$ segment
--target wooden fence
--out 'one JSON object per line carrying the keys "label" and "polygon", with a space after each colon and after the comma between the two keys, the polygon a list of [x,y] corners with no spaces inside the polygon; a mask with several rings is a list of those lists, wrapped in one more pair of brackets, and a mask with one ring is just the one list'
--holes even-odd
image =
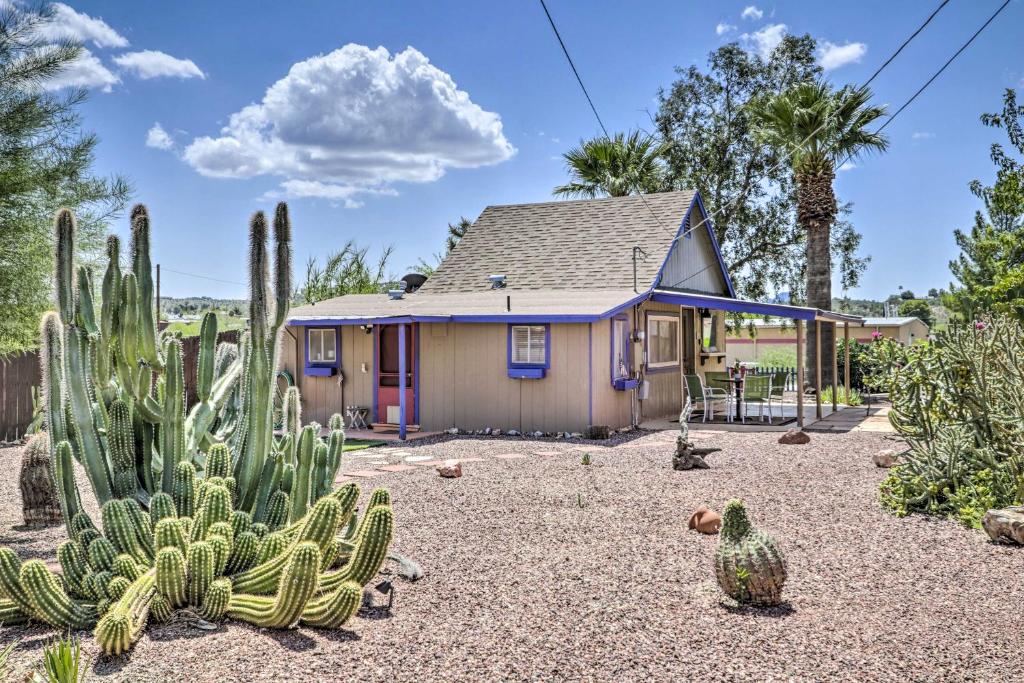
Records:
{"label": "wooden fence", "polygon": [[[14,355],[0,361],[0,441],[16,441],[23,436],[32,419],[33,412],[32,387],[39,387],[41,378],[38,355],[35,351],[22,354]],[[196,401],[196,377],[199,343],[199,337],[192,337],[182,340],[186,397],[187,406],[192,406]],[[239,331],[227,331],[219,334],[218,341],[237,343],[239,338]]]}

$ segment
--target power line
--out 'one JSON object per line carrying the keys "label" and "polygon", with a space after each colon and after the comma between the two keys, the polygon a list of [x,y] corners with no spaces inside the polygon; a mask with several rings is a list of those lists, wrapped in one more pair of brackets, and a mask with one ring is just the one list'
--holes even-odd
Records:
{"label": "power line", "polygon": [[247,284],[245,283],[217,278],[208,276],[185,272],[172,269],[162,265],[162,270],[169,272],[190,277],[213,281],[228,284],[243,286],[247,286]]}
{"label": "power line", "polygon": [[606,128],[589,93],[586,88],[555,23],[544,0],[539,1],[547,17],[549,23],[573,72],[577,81],[591,108],[600,126],[606,137],[610,137]]}

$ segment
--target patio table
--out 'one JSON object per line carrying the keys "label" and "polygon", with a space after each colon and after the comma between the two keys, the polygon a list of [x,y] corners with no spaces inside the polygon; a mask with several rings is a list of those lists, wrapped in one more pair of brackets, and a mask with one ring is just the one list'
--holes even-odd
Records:
{"label": "patio table", "polygon": [[731,377],[729,378],[712,378],[710,381],[723,384],[728,384],[733,386],[735,401],[735,420],[742,421],[741,407],[742,395],[743,377]]}

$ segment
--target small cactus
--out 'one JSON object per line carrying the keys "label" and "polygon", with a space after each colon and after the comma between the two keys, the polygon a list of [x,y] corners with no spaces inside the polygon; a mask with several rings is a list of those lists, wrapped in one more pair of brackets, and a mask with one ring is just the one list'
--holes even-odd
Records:
{"label": "small cactus", "polygon": [[24,447],[21,464],[20,483],[24,524],[31,529],[52,526],[62,523],[62,513],[56,487],[51,460],[49,436],[44,432],[34,434]]}
{"label": "small cactus", "polygon": [[783,585],[787,577],[785,559],[775,540],[771,536],[752,527],[744,504],[738,500],[732,500],[726,505],[723,515],[723,523],[715,558],[715,573],[719,585],[726,594],[738,602],[760,606],[771,606],[780,604]]}

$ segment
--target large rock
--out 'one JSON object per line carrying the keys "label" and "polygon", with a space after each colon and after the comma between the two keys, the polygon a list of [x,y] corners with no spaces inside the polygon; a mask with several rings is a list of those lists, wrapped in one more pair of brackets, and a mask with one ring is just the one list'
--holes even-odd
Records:
{"label": "large rock", "polygon": [[811,439],[807,433],[797,429],[790,429],[778,439],[778,443],[786,445],[801,445],[809,443]]}
{"label": "large rock", "polygon": [[689,521],[689,528],[694,529],[701,533],[710,535],[718,533],[722,523],[722,519],[720,515],[714,511],[702,505],[694,512]]}
{"label": "large rock", "polygon": [[1024,545],[1024,506],[1012,506],[1007,508],[987,511],[982,521],[982,525],[986,532],[993,541]]}
{"label": "large rock", "polygon": [[437,466],[437,470],[440,476],[446,478],[457,478],[462,476],[462,470],[460,461],[456,459],[449,459]]}
{"label": "large rock", "polygon": [[872,456],[872,460],[877,467],[884,468],[890,468],[900,463],[900,455],[898,451],[894,449],[885,449],[876,453]]}

